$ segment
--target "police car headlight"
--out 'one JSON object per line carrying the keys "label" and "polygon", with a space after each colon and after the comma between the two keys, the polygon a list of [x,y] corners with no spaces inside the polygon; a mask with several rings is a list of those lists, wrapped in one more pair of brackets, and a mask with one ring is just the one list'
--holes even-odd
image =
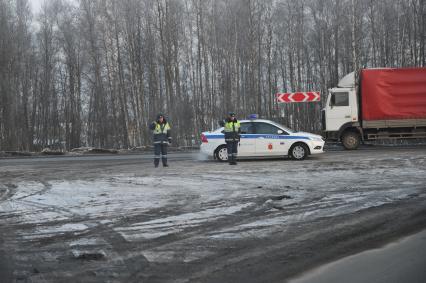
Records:
{"label": "police car headlight", "polygon": [[322,141],[324,140],[320,137],[310,137],[310,140],[317,141]]}

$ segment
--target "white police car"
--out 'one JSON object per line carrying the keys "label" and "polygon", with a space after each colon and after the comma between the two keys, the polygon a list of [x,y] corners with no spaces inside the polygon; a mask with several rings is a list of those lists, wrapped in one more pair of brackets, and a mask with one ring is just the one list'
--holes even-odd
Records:
{"label": "white police car", "polygon": [[[303,132],[296,132],[279,124],[269,120],[259,119],[251,119],[249,120],[240,120],[241,126],[241,137],[238,149],[238,157],[271,157],[288,156],[293,159],[298,160],[303,160],[309,155],[323,153],[325,140],[319,135]],[[210,132],[202,132],[201,137],[202,143],[200,149],[201,153],[224,162],[228,159],[225,139],[224,138],[223,127],[218,129]]]}

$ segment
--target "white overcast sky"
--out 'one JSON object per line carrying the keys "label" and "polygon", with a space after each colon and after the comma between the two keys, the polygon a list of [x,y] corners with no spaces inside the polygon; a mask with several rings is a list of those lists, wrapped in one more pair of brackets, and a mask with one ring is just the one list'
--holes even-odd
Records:
{"label": "white overcast sky", "polygon": [[[30,4],[33,14],[38,14],[36,13],[40,12],[42,5],[47,2],[51,1],[53,0],[28,0],[28,1]],[[71,0],[69,1],[66,2],[73,3],[77,3],[77,0]]]}
{"label": "white overcast sky", "polygon": [[41,8],[42,2],[43,4],[45,0],[29,0],[29,2],[31,6],[32,12],[35,14],[39,12]]}

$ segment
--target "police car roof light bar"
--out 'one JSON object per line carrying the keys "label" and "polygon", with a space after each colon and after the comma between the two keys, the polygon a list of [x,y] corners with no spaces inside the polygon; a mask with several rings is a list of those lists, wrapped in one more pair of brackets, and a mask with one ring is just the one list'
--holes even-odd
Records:
{"label": "police car roof light bar", "polygon": [[248,117],[248,119],[253,120],[254,119],[258,119],[259,115],[257,114],[250,114]]}

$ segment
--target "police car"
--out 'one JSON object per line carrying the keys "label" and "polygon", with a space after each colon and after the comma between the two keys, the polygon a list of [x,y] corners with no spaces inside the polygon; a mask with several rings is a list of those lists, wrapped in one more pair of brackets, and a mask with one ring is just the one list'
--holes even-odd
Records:
{"label": "police car", "polygon": [[[241,136],[238,149],[238,157],[273,157],[288,156],[295,160],[303,160],[309,155],[323,153],[324,144],[325,142],[322,136],[304,132],[296,132],[275,122],[268,120],[258,119],[255,115],[253,119],[245,120],[240,120],[241,128]],[[223,127],[210,132],[203,132],[201,135],[201,142],[200,152],[219,161],[225,161],[228,159],[226,145],[224,137]]]}

